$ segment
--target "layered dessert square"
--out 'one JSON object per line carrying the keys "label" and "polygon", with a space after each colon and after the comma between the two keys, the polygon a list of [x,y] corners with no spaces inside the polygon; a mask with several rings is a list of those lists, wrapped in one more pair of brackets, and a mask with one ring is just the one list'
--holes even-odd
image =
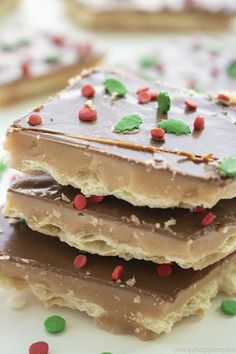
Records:
{"label": "layered dessert square", "polygon": [[20,100],[39,95],[43,95],[56,92],[65,86],[69,78],[80,73],[81,70],[88,66],[95,66],[100,63],[104,53],[91,42],[76,37],[53,32],[36,31],[31,29],[17,29],[9,26],[1,29],[0,52],[0,106],[15,103]]}
{"label": "layered dessert square", "polygon": [[0,277],[1,283],[17,287],[30,289],[36,297],[48,307],[55,305],[66,307],[83,311],[93,318],[97,325],[113,333],[129,333],[137,336],[143,340],[152,339],[161,333],[168,333],[176,322],[187,316],[195,314],[202,315],[210,306],[211,300],[220,290],[231,295],[235,292],[235,283],[236,255],[233,254],[201,271],[183,270],[174,264],[168,274],[161,272],[157,265],[151,262],[133,260],[127,261],[114,257],[104,257],[80,253],[74,248],[68,246],[55,238],[50,238],[30,230],[23,222],[11,223],[1,215],[0,220],[1,235],[0,242]]}
{"label": "layered dessert square", "polygon": [[219,30],[228,27],[231,19],[235,13],[236,7],[235,3],[230,0],[223,2],[219,0],[210,1],[200,0],[148,0],[144,1],[138,0],[127,0],[123,1],[119,0],[102,0],[98,1],[92,0],[65,0],[65,6],[70,18],[80,25],[100,30],[129,30],[134,31],[163,30],[167,31],[214,30]]}
{"label": "layered dessert square", "polygon": [[147,206],[151,208],[163,208],[176,207],[193,208],[200,206],[211,208],[221,199],[229,199],[236,196],[236,146],[234,142],[236,131],[236,112],[233,98],[223,94],[216,97],[202,95],[192,91],[178,89],[153,82],[147,82],[132,75],[104,70],[90,70],[73,80],[68,88],[42,106],[13,123],[8,132],[4,148],[9,152],[11,166],[24,172],[39,171],[47,172],[63,185],[71,185],[80,189],[84,195],[111,195],[137,206]]}
{"label": "layered dessert square", "polygon": [[17,179],[8,191],[4,214],[10,217],[24,220],[30,228],[47,235],[57,237],[71,246],[90,253],[105,256],[118,256],[127,260],[135,258],[160,263],[176,262],[180,267],[187,268],[202,269],[234,252],[236,248],[236,198],[221,201],[210,211],[203,208],[196,208],[192,211],[184,209],[152,209],[145,207],[137,207],[113,197],[100,198],[92,196],[86,199],[87,204],[81,209],[77,208],[76,200],[82,196],[80,190],[69,186],[61,186],[53,178],[46,174],[40,173],[30,176],[24,176]]}

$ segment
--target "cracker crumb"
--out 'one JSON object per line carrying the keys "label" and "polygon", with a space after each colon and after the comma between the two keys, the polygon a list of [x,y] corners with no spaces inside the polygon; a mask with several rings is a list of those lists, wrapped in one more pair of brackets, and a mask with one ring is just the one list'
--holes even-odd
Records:
{"label": "cracker crumb", "polygon": [[61,193],[61,199],[66,202],[70,203],[70,199],[63,193]]}
{"label": "cracker crumb", "polygon": [[141,297],[138,295],[134,298],[133,303],[138,304],[142,303],[141,302]]}
{"label": "cracker crumb", "polygon": [[169,220],[164,223],[164,228],[167,229],[171,226],[176,225],[176,220],[174,218],[170,218]]}
{"label": "cracker crumb", "polygon": [[133,223],[137,226],[141,224],[141,223],[137,216],[133,215],[132,214],[130,218]]}
{"label": "cracker crumb", "polygon": [[129,279],[126,281],[126,283],[129,287],[133,287],[134,286],[136,282],[135,277],[133,277]]}
{"label": "cracker crumb", "polygon": [[54,211],[52,212],[55,217],[59,219],[61,217],[61,213],[56,210],[52,210]]}

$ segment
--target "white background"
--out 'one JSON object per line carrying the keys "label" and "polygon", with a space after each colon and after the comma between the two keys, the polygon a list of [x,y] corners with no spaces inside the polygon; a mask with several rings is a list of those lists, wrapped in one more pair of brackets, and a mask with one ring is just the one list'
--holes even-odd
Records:
{"label": "white background", "polygon": [[[103,352],[110,352],[114,354],[129,354],[138,353],[142,354],[201,353],[236,353],[235,327],[236,323],[236,318],[230,318],[220,312],[219,307],[222,297],[218,297],[214,302],[212,308],[204,319],[193,317],[185,320],[175,326],[171,334],[160,336],[158,340],[150,342],[142,342],[134,337],[112,335],[94,327],[92,321],[84,314],[74,311],[55,308],[46,311],[30,294],[26,294],[27,302],[25,308],[17,311],[10,310],[6,305],[6,301],[12,291],[0,290],[0,354],[27,354],[29,345],[34,341],[45,340],[50,344],[50,354],[99,354]],[[75,30],[71,24],[67,23],[64,17],[60,0],[24,0],[20,9],[11,21],[17,22],[18,26],[30,24],[34,27],[46,28],[63,31]],[[144,52],[155,45],[155,41],[161,40],[154,34],[146,35],[142,34],[130,35],[98,34],[81,31],[77,33],[89,38],[93,37],[98,43],[106,46],[111,53],[108,58],[108,63],[117,63],[121,60],[131,62],[136,55]],[[39,98],[0,110],[0,142],[2,142],[7,127],[11,121],[43,102],[46,98]],[[44,331],[43,322],[51,314],[60,314],[66,319],[67,323],[66,331],[59,335],[49,335]],[[4,201],[6,186],[10,178],[7,172],[0,185],[0,203]],[[2,146],[0,148],[0,157],[3,153]]]}

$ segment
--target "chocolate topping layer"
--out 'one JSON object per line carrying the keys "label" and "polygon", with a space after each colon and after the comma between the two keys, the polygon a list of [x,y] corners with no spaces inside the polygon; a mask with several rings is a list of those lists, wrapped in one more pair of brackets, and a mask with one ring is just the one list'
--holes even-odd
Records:
{"label": "chocolate topping layer", "polygon": [[4,211],[7,216],[22,218],[34,229],[53,236],[57,235],[60,239],[75,247],[103,255],[118,255],[126,259],[135,258],[150,260],[161,263],[167,263],[173,260],[185,268],[193,267],[197,269],[201,269],[233,252],[236,248],[236,199],[220,201],[211,211],[216,217],[215,221],[206,227],[201,226],[202,219],[208,214],[209,210],[198,213],[181,209],[151,209],[143,207],[137,207],[113,197],[107,197],[101,202],[97,204],[88,203],[86,209],[76,210],[73,205],[74,198],[81,191],[70,186],[60,186],[51,176],[44,174],[35,174],[37,175],[20,177],[8,190],[7,202]]}
{"label": "chocolate topping layer", "polygon": [[[171,277],[163,277],[157,274],[155,263],[135,260],[127,261],[114,257],[103,257],[87,254],[88,260],[88,266],[83,269],[75,269],[73,265],[74,258],[79,254],[78,250],[68,246],[57,239],[45,237],[41,234],[31,230],[22,222],[11,224],[1,214],[0,219],[0,226],[2,231],[0,239],[0,261],[10,258],[10,260],[19,263],[25,263],[32,264],[35,268],[35,272],[39,269],[51,270],[56,273],[62,273],[78,279],[85,277],[98,284],[106,284],[112,287],[119,287],[121,284],[112,282],[111,277],[112,272],[117,264],[124,266],[124,273],[122,277],[122,282],[127,290],[134,292],[140,290],[146,293],[168,302],[174,302],[179,293],[201,279],[208,274],[222,262],[225,262],[235,257],[235,254],[220,262],[206,268],[200,271],[184,270],[175,265]],[[134,287],[130,288],[125,282],[133,277],[136,281]],[[89,275],[85,274],[89,271]]]}
{"label": "chocolate topping layer", "polygon": [[[213,205],[221,198],[229,198],[235,196],[235,178],[228,178],[220,173],[218,163],[219,159],[236,156],[236,146],[233,142],[236,134],[236,109],[229,107],[225,107],[210,97],[187,91],[172,88],[150,82],[146,82],[138,78],[115,72],[95,70],[83,75],[81,79],[74,80],[71,86],[40,108],[38,112],[43,119],[43,124],[34,128],[28,124],[28,115],[15,122],[9,130],[6,147],[11,153],[13,167],[24,170],[31,169],[42,169],[50,172],[61,184],[72,184],[77,187],[81,187],[85,194],[94,193],[80,178],[88,179],[94,175],[94,186],[98,183],[96,194],[112,194],[137,205],[147,205],[151,207],[163,207],[187,204],[194,206],[198,204]],[[181,120],[190,127],[192,133],[185,135],[166,134],[165,142],[157,142],[151,139],[150,130],[156,126],[164,119],[170,119]],[[168,91],[171,101],[171,109],[165,116],[157,111],[157,102],[150,102],[146,104],[139,104],[136,92],[144,84],[148,85],[153,92]],[[96,93],[93,103],[98,115],[97,121],[86,122],[78,120],[78,111],[86,104],[86,98],[81,96],[80,90],[83,85],[88,83],[94,86]],[[121,134],[114,132],[114,125],[126,114],[139,114],[142,119],[142,123],[138,132],[130,134]],[[104,80],[109,77],[113,77],[123,82],[127,87],[128,91],[125,97],[114,99],[105,92]],[[200,132],[193,131],[193,122],[200,113],[205,119],[205,129]],[[187,110],[184,102],[187,98],[195,101],[198,106],[196,111]],[[185,156],[180,156],[182,151],[194,154],[205,162],[197,163]],[[112,175],[106,176],[109,166],[118,170],[114,174],[113,181],[106,181]],[[214,154],[214,159],[204,160],[204,155]],[[96,162],[91,162],[91,158],[96,156]],[[157,193],[162,194],[162,200],[157,197]],[[76,163],[83,155],[83,162]],[[114,160],[115,167],[108,163]],[[208,194],[202,191],[208,187]],[[139,169],[135,174],[130,170]],[[75,163],[71,169],[72,158]],[[148,188],[147,196],[144,189]],[[140,188],[144,181],[146,185]],[[63,147],[63,152],[58,151]],[[121,190],[119,184],[123,185]],[[137,196],[132,196],[137,192]]]}

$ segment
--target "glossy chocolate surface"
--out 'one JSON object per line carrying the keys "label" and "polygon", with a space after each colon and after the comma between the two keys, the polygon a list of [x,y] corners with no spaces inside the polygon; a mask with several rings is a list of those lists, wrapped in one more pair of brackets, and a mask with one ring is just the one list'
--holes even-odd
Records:
{"label": "glossy chocolate surface", "polygon": [[[207,36],[199,33],[191,36],[187,36],[164,38],[155,44],[156,47],[146,55],[142,55],[139,60],[139,72],[141,76],[152,80],[155,79],[181,87],[185,87],[202,92],[213,93],[218,93],[224,91],[236,91],[236,77],[230,76],[227,70],[230,65],[235,62],[236,58],[235,52],[231,50],[235,45],[235,37],[228,35]],[[133,61],[130,66],[133,68]]]}
{"label": "glossy chocolate surface", "polygon": [[[20,178],[10,187],[9,191],[14,193],[23,194],[29,198],[28,202],[31,203],[30,199],[38,198],[50,203],[54,203],[70,209],[81,214],[90,215],[105,221],[106,219],[121,223],[132,223],[140,229],[152,231],[157,234],[163,234],[168,237],[184,241],[193,240],[197,240],[201,237],[207,236],[212,231],[219,232],[222,228],[236,226],[236,199],[224,200],[220,201],[211,211],[216,215],[216,220],[207,227],[201,227],[201,221],[205,215],[210,211],[208,210],[202,213],[197,213],[183,209],[151,209],[147,207],[136,207],[124,201],[111,197],[107,197],[101,202],[97,204],[88,204],[87,208],[80,211],[76,211],[73,205],[73,201],[76,195],[81,191],[70,186],[62,186],[56,182],[53,178],[46,174],[38,174],[31,176],[24,176]],[[165,228],[165,223],[173,218],[177,224]],[[136,223],[131,220],[135,216]],[[157,230],[156,226],[157,222],[160,226]],[[70,201],[65,201],[66,196]]]}
{"label": "glossy chocolate surface", "polygon": [[[202,95],[157,84],[153,82],[146,82],[134,76],[110,71],[94,70],[88,74],[84,75],[81,80],[75,80],[71,87],[63,91],[56,97],[45,104],[39,111],[43,119],[43,124],[34,128],[28,124],[28,115],[12,124],[14,128],[27,129],[28,134],[34,133],[35,138],[39,137],[64,144],[70,144],[79,148],[83,147],[107,155],[111,158],[115,156],[133,162],[152,167],[157,170],[166,170],[173,173],[198,178],[221,186],[231,179],[221,175],[217,162],[203,163],[196,163],[185,157],[179,156],[178,152],[185,151],[200,155],[213,153],[216,159],[236,156],[236,144],[234,143],[236,134],[236,109],[231,107],[225,107],[207,95]],[[165,142],[152,141],[150,132],[161,120],[170,118],[183,121],[191,128],[191,134],[185,135],[166,134]],[[169,93],[171,100],[171,108],[167,115],[159,114],[157,107],[157,102],[150,102],[146,104],[139,104],[136,91],[146,83],[152,91],[159,92],[163,90]],[[97,92],[92,102],[96,108],[98,116],[97,120],[92,122],[86,122],[78,120],[78,112],[88,100],[81,95],[81,87],[85,84],[92,84]],[[119,134],[114,131],[114,125],[126,114],[139,114],[143,121],[137,134]],[[128,91],[125,97],[114,99],[105,92],[104,81],[109,76],[120,80],[127,86]],[[205,119],[205,129],[199,132],[193,131],[193,124],[195,119],[200,113]],[[94,141],[86,142],[85,137],[95,139],[106,139],[117,145],[120,142],[128,144],[126,148]],[[196,111],[187,110],[184,101],[188,98],[194,100],[198,106]],[[134,144],[158,149],[154,153],[134,150]],[[79,135],[85,138],[78,139]]]}
{"label": "glossy chocolate surface", "polygon": [[[184,270],[175,265],[173,267],[173,274],[169,277],[162,277],[156,273],[156,266],[153,262],[138,261],[134,260],[128,261],[113,257],[102,257],[88,254],[88,264],[86,268],[82,269],[75,269],[73,265],[74,258],[78,255],[78,250],[72,248],[61,242],[56,238],[46,237],[29,229],[25,223],[21,223],[9,224],[7,220],[0,214],[0,226],[1,230],[0,239],[0,261],[6,261],[10,260],[16,263],[23,263],[27,268],[27,263],[34,266],[35,272],[39,272],[43,269],[72,276],[79,279],[85,277],[93,282],[95,287],[101,284],[105,284],[109,286],[116,287],[125,286],[129,291],[149,294],[157,296],[166,301],[173,302],[181,291],[188,288],[193,284],[198,281],[211,272],[218,264],[230,260],[234,255],[229,256],[226,260],[219,262],[200,271]],[[124,271],[121,283],[112,283],[111,276],[114,267],[119,264],[124,266]],[[135,276],[136,283],[131,289],[125,282]]]}

